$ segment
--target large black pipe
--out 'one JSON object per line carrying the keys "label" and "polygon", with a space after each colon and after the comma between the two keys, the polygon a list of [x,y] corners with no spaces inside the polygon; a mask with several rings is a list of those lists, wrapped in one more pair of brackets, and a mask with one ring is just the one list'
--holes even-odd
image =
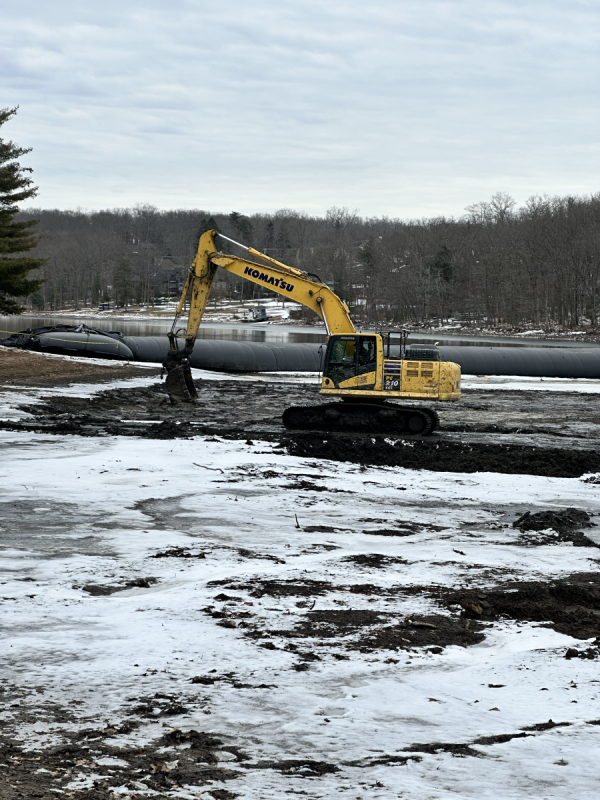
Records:
{"label": "large black pipe", "polygon": [[491,347],[465,346],[459,347],[439,346],[441,360],[460,363],[462,373],[472,375],[506,375],[555,378],[579,378],[596,379],[600,378],[600,349],[566,348]]}
{"label": "large black pipe", "polygon": [[119,334],[111,334],[93,329],[88,329],[84,326],[64,326],[45,329],[30,330],[13,334],[6,339],[0,341],[2,345],[53,353],[77,356],[96,357],[119,360],[132,360],[135,356]]}
{"label": "large black pipe", "polygon": [[[439,346],[441,360],[459,363],[463,374],[478,375],[507,375],[558,378],[600,379],[600,347],[595,348],[446,346]],[[52,352],[159,363],[163,362],[169,349],[167,336],[143,337],[125,336],[115,333],[107,333],[85,327],[58,326],[54,329],[40,329],[13,335],[1,343],[8,345]],[[322,364],[321,344],[316,343],[286,344],[197,339],[190,359],[192,367],[225,372],[295,371],[299,372],[318,371]],[[392,355],[399,355],[399,346],[392,346]]]}
{"label": "large black pipe", "polygon": [[[52,328],[42,328],[14,334],[0,343],[5,345],[59,354],[88,356],[157,363],[163,363],[169,350],[169,342],[166,336],[143,337],[125,336],[115,332],[109,333],[83,326],[63,326]],[[198,339],[195,344],[190,361],[193,367],[226,372],[297,371],[303,372],[319,370],[321,365],[321,344],[272,344]]]}
{"label": "large black pipe", "polygon": [[[556,378],[600,378],[600,349],[520,347],[439,346],[442,360],[459,363],[463,374],[486,375],[507,375]],[[318,371],[321,367],[321,344],[273,344],[216,340],[197,340],[190,360],[192,367],[229,372],[278,371]],[[123,337],[125,343],[132,351],[137,360],[162,362],[168,351],[168,342],[165,337]]]}
{"label": "large black pipe", "polygon": [[[281,371],[318,371],[321,365],[320,344],[273,344],[219,340],[197,339],[190,360],[192,367],[210,370],[230,372]],[[135,359],[141,361],[163,362],[169,350],[169,343],[165,335],[155,337],[123,337],[123,341],[133,353]]]}

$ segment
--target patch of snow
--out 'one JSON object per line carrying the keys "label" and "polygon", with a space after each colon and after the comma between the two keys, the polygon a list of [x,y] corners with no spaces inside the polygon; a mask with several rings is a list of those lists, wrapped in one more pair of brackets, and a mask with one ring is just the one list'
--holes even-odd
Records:
{"label": "patch of snow", "polygon": [[600,393],[600,379],[546,378],[519,376],[488,376],[463,374],[461,380],[461,387],[465,390],[495,390],[514,391],[518,390],[529,391],[533,390],[540,391],[554,391],[584,393]]}
{"label": "patch of snow", "polygon": [[[259,449],[237,441],[206,439],[151,441],[122,437],[98,439],[0,432],[2,504],[30,502],[33,508],[51,509],[34,526],[23,509],[21,532],[11,526],[0,561],[5,601],[2,671],[14,683],[45,688],[47,699],[62,703],[81,698],[87,716],[102,719],[128,705],[128,698],[162,692],[189,693],[193,675],[234,673],[239,682],[270,685],[268,689],[241,689],[221,680],[205,691],[210,715],[196,707],[176,725],[210,732],[240,746],[254,760],[315,759],[343,765],[339,772],[304,781],[274,770],[249,770],[226,786],[246,798],[277,799],[302,787],[310,797],[328,797],[349,790],[369,797],[452,798],[559,798],[567,791],[585,799],[596,796],[599,728],[585,722],[598,716],[597,663],[563,658],[566,647],[579,642],[534,623],[500,622],[487,629],[484,642],[468,648],[448,647],[442,653],[347,650],[349,660],[335,661],[324,646],[307,673],[291,669],[296,657],[275,636],[276,650],[263,650],[239,628],[223,628],[201,609],[219,604],[220,580],[242,583],[259,579],[306,579],[327,581],[339,587],[368,583],[370,573],[343,558],[368,551],[404,558],[376,576],[382,586],[486,586],[497,575],[518,579],[542,579],[590,569],[594,551],[563,545],[521,548],[516,530],[497,524],[523,509],[577,507],[600,512],[598,488],[578,480],[519,475],[435,473],[294,458],[261,441]],[[316,598],[316,608],[368,608],[397,616],[440,612],[427,595],[394,595],[391,600],[341,589]],[[488,758],[455,758],[451,752],[423,753],[405,751],[414,743],[469,742],[478,737],[515,732],[551,718],[573,724],[497,745],[480,746]],[[273,630],[290,628],[302,613],[293,597],[251,597],[243,589],[223,590],[252,604],[250,622],[263,620]],[[153,586],[94,598],[80,588],[88,583],[108,584],[151,575],[160,581]],[[409,520],[423,529],[405,538],[365,534],[373,520]],[[171,545],[206,552],[206,559],[150,558]],[[298,473],[329,488],[328,492],[289,489]],[[163,730],[157,720],[130,735],[139,744]],[[402,767],[378,762],[384,756],[422,756]],[[36,732],[26,724],[21,733],[33,741]],[[325,534],[305,529],[325,525]],[[15,580],[24,573],[35,582]],[[193,466],[199,461],[214,473]]]}

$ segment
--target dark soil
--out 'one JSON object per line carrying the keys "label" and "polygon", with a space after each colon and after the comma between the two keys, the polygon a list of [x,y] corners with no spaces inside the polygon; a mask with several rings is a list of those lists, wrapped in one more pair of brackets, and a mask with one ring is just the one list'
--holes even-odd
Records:
{"label": "dark soil", "polygon": [[[327,645],[333,644],[332,640],[341,640],[340,644],[348,649],[369,652],[376,650],[411,650],[415,648],[429,648],[432,653],[441,653],[444,647],[451,644],[465,647],[483,641],[482,624],[473,620],[454,616],[432,615],[398,619],[398,615],[370,609],[326,609],[307,612],[292,629],[267,630],[261,633],[294,640],[299,638]],[[302,662],[321,660],[313,654],[309,655],[297,653]],[[294,669],[305,670],[308,665],[296,665]],[[253,631],[246,634],[251,638],[257,638],[257,633]],[[296,646],[288,645],[286,649],[296,650]]]}
{"label": "dark soil", "polygon": [[[0,686],[0,697],[11,713],[6,716],[0,736],[0,762],[2,766],[0,785],[0,800],[39,798],[46,800],[62,795],[79,800],[106,800],[113,797],[113,789],[125,786],[128,790],[126,797],[141,797],[149,794],[159,799],[171,797],[187,785],[200,787],[216,800],[237,797],[236,793],[214,784],[238,777],[249,757],[237,746],[201,729],[179,729],[179,717],[184,719],[189,709],[197,714],[210,713],[205,692],[198,696],[198,686],[190,687],[180,694],[158,692],[150,696],[129,697],[127,707],[115,709],[114,714],[120,720],[90,727],[90,718],[84,702],[76,701],[64,710],[50,700],[42,687],[12,687],[4,681]],[[21,739],[22,723],[33,724],[41,718],[47,719],[50,706],[56,713],[52,714],[53,738],[60,736],[61,744],[26,746]],[[163,720],[162,729],[150,743],[135,746],[131,742],[131,734],[141,728],[145,729],[151,719]],[[90,788],[66,788],[68,784],[81,779],[92,779]],[[97,760],[108,757],[117,758],[127,764],[99,764]],[[218,763],[224,750],[231,758],[226,769]],[[233,673],[219,677],[236,685]],[[50,735],[46,732],[38,738],[45,739]]]}
{"label": "dark soil", "polygon": [[[593,527],[590,516],[587,512],[573,508],[568,508],[558,512],[552,511],[545,511],[532,514],[528,511],[520,517],[513,523],[513,527],[519,529],[522,533],[535,532],[535,536],[524,536],[524,543],[531,545],[539,545],[560,542],[568,542],[580,547],[600,547],[600,546],[580,531],[582,527]],[[548,531],[554,531],[554,534],[549,534]]]}
{"label": "dark soil", "polygon": [[[76,800],[105,800],[112,795],[112,790],[124,785],[132,792],[131,797],[140,796],[141,784],[157,798],[168,798],[172,791],[190,785],[206,787],[208,793],[213,781],[227,781],[239,775],[239,768],[227,769],[217,766],[216,750],[229,750],[235,757],[234,765],[245,759],[235,748],[229,749],[220,739],[202,732],[173,730],[151,744],[141,747],[116,744],[119,736],[128,733],[109,724],[103,730],[88,730],[72,737],[72,742],[42,749],[23,750],[16,739],[4,738],[0,746],[2,762],[1,800],[16,800],[20,798],[41,798],[51,800],[62,794]],[[80,775],[94,776],[93,788],[65,790],[65,786]],[[101,765],[95,760],[108,756],[127,761],[127,766]],[[225,797],[236,798],[237,794],[229,792],[225,795],[213,793],[215,800]],[[169,768],[166,762],[178,760],[177,767]],[[216,788],[215,792],[227,791]]]}
{"label": "dark soil", "polygon": [[[560,632],[580,639],[599,638],[589,650],[572,652],[568,657],[596,659],[600,653],[600,572],[576,574],[556,580],[511,582],[492,588],[449,590],[436,585],[384,586],[375,583],[336,585],[324,581],[300,580],[258,580],[242,583],[225,580],[212,583],[231,590],[248,593],[250,597],[301,597],[305,599],[296,603],[297,609],[306,609],[294,626],[286,629],[270,627],[261,616],[260,608],[239,612],[230,604],[244,598],[221,593],[214,600],[230,603],[221,611],[210,605],[205,611],[235,627],[234,619],[239,619],[247,637],[260,641],[261,646],[275,648],[273,644],[262,641],[265,636],[292,639],[302,638],[327,646],[335,640],[341,646],[364,650],[430,648],[434,653],[451,644],[467,647],[484,640],[486,626],[503,618],[544,624]],[[398,611],[358,608],[314,608],[317,598],[327,594],[330,602],[337,603],[340,593],[362,595],[373,601],[378,597],[391,602],[404,596],[426,596],[451,610],[451,615],[430,614],[404,616]],[[378,554],[349,556],[342,560],[379,570],[385,568],[387,558]],[[253,617],[251,625],[246,625],[244,619]],[[390,558],[388,563],[403,561]]]}
{"label": "dark soil", "polygon": [[83,586],[73,588],[80,588],[84,591],[93,596],[105,596],[129,589],[134,588],[149,588],[158,582],[157,578],[151,577],[141,578],[133,579],[122,584],[116,585],[109,585],[87,584]]}
{"label": "dark soil", "polygon": [[202,552],[194,554],[190,552],[189,548],[183,547],[173,547],[163,551],[159,552],[149,557],[156,558],[192,558],[205,559],[206,555]]}
{"label": "dark soil", "polygon": [[[161,383],[146,388],[109,390],[89,398],[49,397],[43,402],[25,407],[35,419],[0,422],[0,428],[88,436],[124,435],[155,439],[187,438],[198,435],[217,435],[256,443],[263,440],[279,444],[293,455],[382,466],[398,466],[414,469],[471,472],[481,471],[573,477],[600,472],[600,416],[594,396],[537,392],[466,392],[462,402],[438,406],[441,422],[439,430],[431,437],[405,436],[396,439],[365,434],[324,434],[316,432],[287,432],[281,424],[281,414],[287,406],[321,402],[316,386],[257,382],[206,381],[198,384],[199,402],[172,406]],[[334,491],[311,476],[298,476],[289,491]]]}
{"label": "dark soil", "polygon": [[251,597],[260,598],[266,595],[274,598],[291,596],[310,597],[323,594],[332,589],[332,584],[328,582],[305,579],[300,581],[288,580],[257,580],[250,583],[233,583],[229,580],[208,582],[207,586],[218,585],[227,585],[228,589],[249,591]]}
{"label": "dark soil", "polygon": [[258,553],[258,552],[243,548],[237,548],[236,551],[241,558],[269,560],[275,563],[282,564],[286,564],[285,560],[278,557],[270,554]]}
{"label": "dark soil", "polygon": [[305,636],[315,637],[321,639],[347,635],[363,628],[383,623],[386,619],[386,615],[382,612],[362,609],[326,609],[328,610],[309,611],[295,628],[293,632],[298,632]]}
{"label": "dark soil", "polygon": [[420,533],[424,531],[443,531],[444,527],[431,524],[426,524],[407,522],[399,520],[392,523],[394,527],[390,527],[373,529],[364,529],[361,533],[370,535],[385,536],[402,537],[409,536]]}
{"label": "dark soil", "polygon": [[163,717],[175,716],[187,714],[189,709],[178,702],[170,703],[166,705],[158,706],[156,701],[149,701],[149,703],[140,705],[133,708],[130,713],[137,716],[153,719]]}
{"label": "dark soil", "polygon": [[510,583],[500,588],[471,591],[455,591],[445,594],[445,603],[450,606],[457,605],[462,607],[462,618],[480,621],[493,621],[505,616],[515,620],[546,623],[555,630],[579,639],[587,639],[600,636],[600,573],[581,573],[572,575],[567,578],[547,581]]}
{"label": "dark soil", "polygon": [[276,770],[285,775],[297,777],[319,777],[326,774],[331,774],[339,772],[339,767],[328,762],[304,759],[286,759],[279,761],[262,761],[255,764],[251,764],[245,765],[247,769],[271,769]]}
{"label": "dark soil", "polygon": [[527,512],[520,517],[513,523],[513,527],[518,528],[522,531],[540,531],[550,528],[560,533],[569,533],[579,528],[592,526],[590,515],[586,512],[575,508],[567,508],[560,512],[546,511],[535,513]]}
{"label": "dark soil", "polygon": [[346,557],[341,560],[344,562],[348,562],[358,566],[377,569],[381,569],[393,564],[406,564],[409,562],[399,557],[394,557],[376,553],[372,553],[370,554],[360,554]]}
{"label": "dark soil", "polygon": [[437,437],[405,438],[394,441],[385,436],[363,437],[339,435],[316,436],[312,434],[296,434],[292,436],[283,437],[282,441],[290,454],[300,457],[331,459],[369,465],[390,466],[438,471],[483,472],[499,472],[511,474],[529,474],[553,477],[577,477],[600,470],[600,454],[591,450],[576,450],[508,444],[490,444],[444,440]]}
{"label": "dark soil", "polygon": [[433,653],[440,653],[446,645],[459,645],[465,647],[481,642],[484,638],[481,624],[475,623],[467,624],[464,619],[451,618],[439,615],[406,620],[397,625],[382,628],[371,634],[364,636],[361,640],[361,646],[376,649],[396,650],[417,647],[428,647]]}

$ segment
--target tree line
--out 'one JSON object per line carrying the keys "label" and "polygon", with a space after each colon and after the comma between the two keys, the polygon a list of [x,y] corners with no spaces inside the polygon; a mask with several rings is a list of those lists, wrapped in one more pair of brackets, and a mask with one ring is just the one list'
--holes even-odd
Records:
{"label": "tree line", "polygon": [[[37,310],[92,307],[111,302],[117,306],[158,303],[178,294],[202,233],[211,228],[325,280],[349,304],[357,321],[385,324],[419,323],[456,319],[492,323],[576,326],[587,321],[596,326],[600,312],[600,193],[584,197],[532,197],[520,209],[509,195],[497,192],[489,201],[469,205],[463,217],[414,220],[365,218],[346,208],[331,208],[323,218],[285,209],[272,214],[212,213],[200,210],[162,211],[150,205],[94,212],[28,209],[17,215],[21,224],[38,219],[39,244],[30,256],[47,260],[32,276],[44,281],[26,302]],[[249,285],[237,277],[223,274],[216,288],[217,296],[235,299],[266,296],[268,291]],[[223,243],[224,251],[244,255],[232,245]]]}

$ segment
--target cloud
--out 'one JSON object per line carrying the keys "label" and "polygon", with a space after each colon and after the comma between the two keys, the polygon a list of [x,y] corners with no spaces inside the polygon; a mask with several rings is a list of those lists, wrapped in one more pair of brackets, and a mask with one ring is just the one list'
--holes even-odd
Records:
{"label": "cloud", "polygon": [[471,0],[385,0],[318,3],[311,0],[220,0],[174,0],[170,3],[105,0],[102,4],[30,1],[25,8],[6,8],[0,33],[0,69],[4,77],[2,105],[20,104],[20,113],[1,133],[35,150],[28,158],[40,187],[39,203],[45,207],[106,207],[148,202],[163,208],[188,206],[249,213],[287,207],[319,214],[333,204],[359,208],[363,214],[411,217],[462,213],[463,207],[503,189],[521,200],[534,193],[585,193],[599,190],[594,182],[599,166],[597,85],[600,56],[600,9],[592,2],[563,3],[555,0],[485,4]]}

